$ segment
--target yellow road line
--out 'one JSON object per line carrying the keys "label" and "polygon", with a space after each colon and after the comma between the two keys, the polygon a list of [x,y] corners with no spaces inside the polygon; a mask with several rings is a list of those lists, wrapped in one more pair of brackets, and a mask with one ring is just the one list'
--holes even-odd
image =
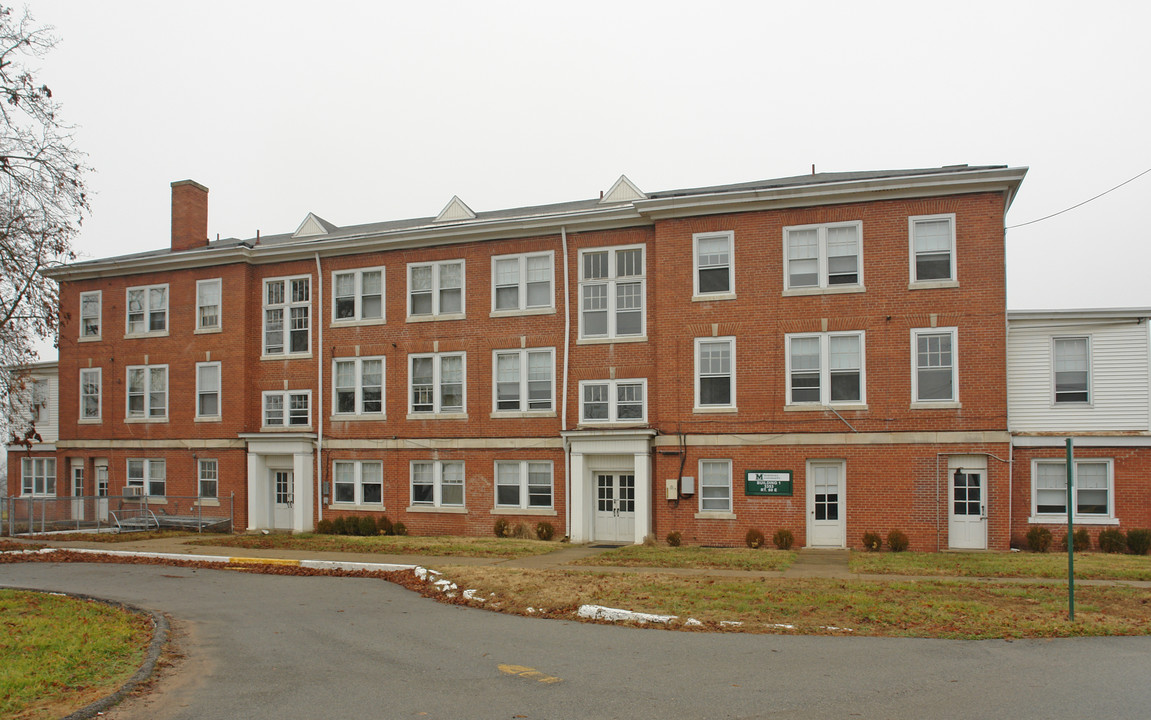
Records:
{"label": "yellow road line", "polygon": [[538,682],[550,684],[562,682],[561,678],[547,675],[533,668],[525,666],[505,664],[499,664],[498,669],[503,673],[536,680]]}
{"label": "yellow road line", "polygon": [[240,557],[232,557],[227,561],[231,564],[266,564],[277,565],[298,566],[301,561],[294,559],[272,558]]}

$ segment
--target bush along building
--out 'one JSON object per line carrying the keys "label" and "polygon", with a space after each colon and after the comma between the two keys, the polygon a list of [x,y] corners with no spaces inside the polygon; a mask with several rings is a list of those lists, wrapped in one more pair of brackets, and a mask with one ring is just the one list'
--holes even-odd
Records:
{"label": "bush along building", "polygon": [[[864,532],[904,531],[914,549],[1005,548],[1033,512],[1011,488],[1004,218],[1027,169],[966,165],[931,169],[815,174],[767,181],[645,193],[623,176],[597,199],[477,213],[456,196],[434,217],[341,227],[309,213],[293,233],[208,242],[207,188],[189,180],[172,183],[172,244],[163,250],[73,264],[53,271],[69,321],[60,334],[58,440],[42,459],[107,481],[112,496],[129,488],[159,503],[166,496],[234,496],[237,528],[303,531],[341,515],[385,515],[417,534],[490,535],[495,523],[551,524],[570,540],[633,543],[678,532],[687,544],[740,545],[749,529],[793,531],[798,546],[859,547]],[[9,461],[9,493],[25,494],[24,454]]]}

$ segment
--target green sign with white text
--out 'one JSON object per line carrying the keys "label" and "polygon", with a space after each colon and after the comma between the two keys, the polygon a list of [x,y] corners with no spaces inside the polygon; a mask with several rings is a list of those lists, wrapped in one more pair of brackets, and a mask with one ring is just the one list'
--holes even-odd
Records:
{"label": "green sign with white text", "polygon": [[767,470],[750,470],[745,472],[745,495],[772,496],[792,496],[793,492],[792,479],[792,471],[788,470],[777,471]]}

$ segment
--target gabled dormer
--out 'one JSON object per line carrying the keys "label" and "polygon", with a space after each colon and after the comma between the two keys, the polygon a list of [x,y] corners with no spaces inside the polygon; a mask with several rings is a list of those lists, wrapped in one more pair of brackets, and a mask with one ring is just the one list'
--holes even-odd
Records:
{"label": "gabled dormer", "polygon": [[646,199],[647,195],[644,193],[624,175],[621,175],[608,191],[603,195],[599,202],[602,204],[628,202],[640,199]]}
{"label": "gabled dormer", "polygon": [[326,235],[339,229],[337,226],[319,217],[310,211],[292,236],[295,239]]}
{"label": "gabled dormer", "polygon": [[447,222],[476,219],[476,213],[469,207],[457,196],[453,196],[452,198],[435,219],[434,222]]}

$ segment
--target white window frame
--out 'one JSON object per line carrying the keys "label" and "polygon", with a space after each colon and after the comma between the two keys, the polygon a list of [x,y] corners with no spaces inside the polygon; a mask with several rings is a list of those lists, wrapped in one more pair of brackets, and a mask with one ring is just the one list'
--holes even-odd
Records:
{"label": "white window frame", "polygon": [[[285,276],[264,278],[261,285],[262,330],[261,343],[263,359],[278,359],[288,357],[309,357],[311,353],[311,344],[313,325],[312,298],[311,285],[312,277],[308,275]],[[307,327],[302,329],[307,340],[306,349],[292,351],[291,347],[292,333],[302,328],[292,329],[292,311],[299,309],[306,310]],[[279,331],[279,345],[269,345],[268,315],[270,310],[281,310],[281,327]],[[293,283],[304,280],[307,284],[307,300],[296,301],[292,299]],[[283,297],[281,302],[270,303],[268,299],[269,286],[276,283],[283,283]],[[270,349],[279,346],[278,350]]]}
{"label": "white window frame", "polygon": [[56,458],[48,457],[26,457],[21,459],[21,497],[56,497],[56,473],[57,467]]}
{"label": "white window frame", "polygon": [[[283,391],[266,391],[262,392],[261,415],[261,426],[266,429],[283,429],[287,430],[298,429],[302,430],[310,429],[312,425],[311,411],[311,390],[287,390]],[[296,423],[291,423],[291,401],[293,397],[306,397],[307,402],[308,420],[306,424]],[[280,416],[281,422],[268,424],[268,399],[276,395],[281,399]]]}
{"label": "white window frame", "polygon": [[[862,221],[838,222],[788,226],[783,228],[783,269],[784,295],[820,294],[846,292],[862,292],[864,288],[864,263]],[[830,279],[827,233],[830,229],[855,226],[857,247],[857,280],[853,283],[831,284]],[[790,233],[795,232],[815,230],[817,238],[817,284],[792,287],[790,267]]]}
{"label": "white window frame", "polygon": [[[433,320],[445,320],[464,319],[466,315],[466,264],[463,258],[427,262],[407,263],[407,292],[406,296],[407,322],[415,322]],[[441,277],[442,267],[458,264],[460,268],[460,307],[458,311],[450,312],[441,312]],[[417,314],[413,312],[414,304],[413,273],[416,268],[431,268],[432,285],[429,291],[431,298],[431,312]]]}
{"label": "white window frame", "polygon": [[[408,355],[408,419],[435,418],[465,418],[467,411],[467,361],[466,352],[453,352],[421,353]],[[433,407],[431,411],[415,409],[413,381],[414,377],[413,370],[415,359],[431,358],[433,362],[433,376],[431,385],[433,394]],[[462,386],[461,391],[461,408],[452,407],[446,410],[442,407],[442,393],[443,389],[442,360],[449,357],[459,357],[461,361]]]}
{"label": "white window frame", "polygon": [[[409,498],[410,502],[409,510],[422,508],[455,509],[461,510],[466,507],[467,497],[466,466],[463,460],[412,460],[410,464]],[[460,486],[460,503],[448,502],[443,501],[444,477],[444,465],[459,465],[460,483],[447,483]],[[415,484],[417,466],[431,466],[432,476],[431,481],[433,496],[431,501],[423,500],[415,501]],[[424,485],[429,483],[420,483]]]}
{"label": "white window frame", "polygon": [[[125,338],[160,337],[168,335],[170,323],[171,295],[168,283],[128,287],[125,291]],[[144,298],[142,311],[144,330],[132,331],[131,326],[131,308],[130,297],[135,290],[142,293]],[[164,327],[160,329],[150,329],[152,322],[152,315],[160,311],[152,309],[152,291],[162,289],[164,294],[163,321]]]}
{"label": "white window frame", "polygon": [[[213,421],[220,420],[222,415],[222,376],[221,363],[217,361],[196,363],[196,370],[195,421]],[[214,392],[205,388],[202,380],[201,371],[209,368],[214,368],[216,375],[216,387],[214,391],[216,398],[216,412],[212,414],[201,414],[201,397]]]}
{"label": "white window frame", "polygon": [[[94,342],[102,339],[102,290],[81,292],[79,298],[80,305],[79,320],[80,324],[78,341],[83,342]],[[85,299],[94,297],[95,313],[85,313]],[[86,323],[89,319],[94,321],[94,332],[88,333]]]}
{"label": "white window frame", "polygon": [[[98,423],[102,421],[102,368],[79,368],[79,406],[78,423]],[[85,413],[85,400],[94,395],[86,393],[85,378],[88,374],[95,377],[94,385],[96,389],[95,396],[95,412],[92,416]]]}
{"label": "white window frame", "polygon": [[[195,332],[200,333],[222,332],[222,314],[223,302],[221,277],[196,281],[196,328]],[[208,324],[204,322],[204,310],[213,305],[205,302],[204,291],[214,285],[217,299],[214,324]]]}
{"label": "white window frame", "polygon": [[[170,380],[169,365],[148,365],[126,366],[125,371],[125,422],[167,422],[170,415]],[[131,378],[133,371],[142,371],[144,379],[143,396],[143,410],[138,414],[133,414],[131,410],[132,385]],[[153,414],[154,409],[153,394],[153,373],[156,369],[163,371],[164,381],[164,402],[162,415]]]}
{"label": "white window frame", "polygon": [[[494,464],[493,484],[494,488],[494,507],[498,509],[515,509],[541,511],[554,510],[554,463],[549,460],[496,460]],[[531,487],[541,488],[541,484],[537,483],[533,485],[530,481],[530,474],[532,466],[541,467],[546,466],[547,470],[548,482],[547,504],[532,504],[531,499]],[[512,483],[501,483],[501,467],[514,468],[517,476],[516,484],[518,503],[500,503],[500,487],[512,487]]]}
{"label": "white window frame", "polygon": [[[641,244],[586,248],[580,250],[578,254],[579,278],[579,343],[646,341],[646,315],[648,303],[646,297],[646,247]],[[617,290],[618,284],[639,284],[640,310],[640,331],[636,334],[619,334],[617,330],[618,315],[621,311],[618,305]],[[602,311],[606,313],[606,328],[604,334],[589,335],[585,326],[585,303],[587,292],[591,287],[605,287],[605,305]],[[618,276],[617,256],[620,252],[639,250],[641,267],[638,275]],[[585,256],[598,253],[607,253],[607,276],[602,278],[585,278]],[[629,308],[624,311],[630,311],[635,309]]]}
{"label": "white window frame", "polygon": [[[208,499],[218,499],[219,495],[219,464],[217,459],[213,458],[199,458],[197,461],[197,493],[198,497]],[[215,492],[208,494],[204,492],[205,483],[211,483],[215,485]]]}
{"label": "white window frame", "polygon": [[[369,417],[373,419],[384,419],[386,415],[386,356],[367,356],[365,357],[344,357],[334,358],[332,362],[332,406],[331,411],[334,419],[350,419],[360,417]],[[364,411],[364,397],[363,370],[364,362],[380,361],[380,409],[376,411]],[[341,411],[339,403],[340,399],[339,394],[345,387],[338,384],[339,380],[338,373],[340,363],[349,363],[353,365],[354,383],[351,387],[353,395],[353,409],[349,411]]]}
{"label": "white window frame", "polygon": [[[908,217],[909,261],[909,289],[941,287],[953,287],[958,285],[956,249],[956,217],[954,213],[913,216]],[[926,279],[918,279],[916,243],[916,228],[919,223],[935,222],[947,221],[949,225],[950,242],[948,250],[950,263],[950,274],[948,278]]]}
{"label": "white window frame", "polygon": [[[643,424],[647,422],[648,393],[646,377],[633,379],[603,380],[587,380],[579,382],[579,396],[580,424],[588,425],[599,424]],[[621,386],[630,386],[639,385],[642,389],[643,398],[641,418],[619,418],[619,400],[618,391]],[[591,386],[607,386],[608,419],[589,419],[586,415],[585,388]]]}
{"label": "white window frame", "polygon": [[[867,409],[866,348],[866,331],[836,331],[815,333],[797,333],[785,335],[785,387],[786,406],[793,409],[832,407],[850,409]],[[860,398],[851,400],[831,400],[831,378],[833,370],[831,366],[831,340],[838,337],[857,337],[859,345],[859,366]],[[820,399],[816,401],[796,401],[793,397],[793,363],[792,342],[800,339],[817,339],[819,343],[820,366],[819,370],[820,390]]]}
{"label": "white window frame", "polygon": [[[1093,402],[1094,395],[1092,391],[1093,367],[1092,339],[1090,335],[1060,335],[1051,337],[1051,401],[1052,407],[1090,407]],[[1085,347],[1087,368],[1086,373],[1086,400],[1061,400],[1058,388],[1058,355],[1057,350],[1060,340],[1067,341],[1083,341]]]}
{"label": "white window frame", "polygon": [[[734,231],[729,231],[693,233],[693,300],[709,301],[735,299],[736,295],[734,284]],[[702,291],[700,285],[700,273],[704,270],[713,270],[725,266],[721,265],[701,266],[700,247],[701,241],[713,240],[722,239],[727,240],[727,254],[728,260],[726,265],[728,289],[720,291]]]}
{"label": "white window frame", "polygon": [[[728,519],[734,517],[734,491],[733,464],[730,459],[700,458],[698,465],[698,510],[697,518],[719,518]],[[705,504],[717,498],[706,498],[705,488],[709,487],[713,488],[722,486],[714,484],[706,484],[705,465],[723,466],[726,472],[726,490],[726,505],[722,507],[705,507]]]}
{"label": "white window frame", "polygon": [[[385,324],[386,320],[386,272],[384,266],[336,270],[331,271],[331,321],[333,325]],[[363,302],[364,294],[363,277],[366,273],[380,273],[380,315],[365,317]],[[353,276],[353,315],[349,317],[338,317],[338,299],[347,296],[343,295],[337,295],[338,286],[337,277],[348,275]]]}
{"label": "white window frame", "polygon": [[[736,381],[736,338],[732,336],[696,338],[694,344],[694,412],[732,412],[737,410]],[[706,344],[721,344],[722,342],[728,345],[730,369],[726,375],[729,383],[730,402],[722,404],[706,404],[702,403],[701,387],[704,374],[702,370],[701,353],[702,346]],[[717,377],[725,377],[723,373],[709,372],[706,376],[710,378]]]}
{"label": "white window frame", "polygon": [[[553,251],[545,251],[495,256],[491,257],[491,316],[496,317],[516,315],[543,314],[555,311],[555,264]],[[528,281],[527,276],[529,259],[546,257],[548,261],[548,284],[547,303],[540,305],[528,305]],[[516,286],[518,290],[518,301],[516,307],[501,308],[497,307],[497,293],[500,287],[506,287],[498,285],[497,267],[499,263],[513,260],[518,262],[518,278]]]}
{"label": "white window frame", "polygon": [[[149,497],[158,497],[162,498],[166,496],[166,488],[167,476],[165,459],[147,458],[127,458],[126,463],[126,480],[125,487],[140,487],[142,495]],[[141,463],[142,474],[139,479],[133,478],[131,470],[134,462]],[[158,467],[163,469],[163,480],[153,480],[153,470]],[[152,492],[155,483],[163,483],[162,492],[156,493]]]}
{"label": "white window frame", "polygon": [[[940,327],[938,328],[911,328],[911,407],[916,408],[954,408],[960,406],[959,378],[958,357],[958,327]],[[943,335],[950,334],[952,359],[951,369],[952,373],[952,399],[919,399],[918,380],[919,371],[918,360],[918,340],[921,335]]]}
{"label": "white window frame", "polygon": [[[542,347],[544,348],[532,348],[497,350],[492,350],[492,416],[554,416],[556,412],[556,387],[555,348]],[[530,379],[529,374],[529,355],[547,353],[550,372],[548,404],[548,408],[531,408],[532,401],[529,396]],[[515,355],[518,359],[519,377],[519,404],[517,408],[500,408],[499,387],[499,357]]]}
{"label": "white window frame", "polygon": [[[1112,458],[1074,458],[1075,474],[1073,486],[1073,499],[1075,506],[1073,513],[1073,520],[1075,524],[1098,525],[1119,525],[1115,506],[1116,500],[1114,484],[1114,462]],[[1067,518],[1066,505],[1066,458],[1033,458],[1031,469],[1031,517],[1027,520],[1031,523],[1065,523]],[[1080,484],[1080,465],[1101,464],[1106,467],[1108,513],[1104,514],[1084,513],[1079,512],[1079,493],[1092,488],[1083,488]],[[1040,465],[1056,465],[1061,468],[1062,486],[1059,490],[1064,508],[1058,512],[1040,512],[1038,508],[1039,504],[1039,469]]]}
{"label": "white window frame", "polygon": [[[337,459],[332,461],[331,480],[332,480],[330,502],[335,507],[366,507],[375,510],[384,510],[384,481],[383,462],[378,460],[367,460]],[[377,482],[365,483],[364,469],[370,466],[378,469],[379,501],[365,501],[364,485],[377,485]],[[341,485],[352,485],[352,500],[347,500],[336,499]],[[351,472],[351,482],[340,479],[340,466],[350,466]]]}

